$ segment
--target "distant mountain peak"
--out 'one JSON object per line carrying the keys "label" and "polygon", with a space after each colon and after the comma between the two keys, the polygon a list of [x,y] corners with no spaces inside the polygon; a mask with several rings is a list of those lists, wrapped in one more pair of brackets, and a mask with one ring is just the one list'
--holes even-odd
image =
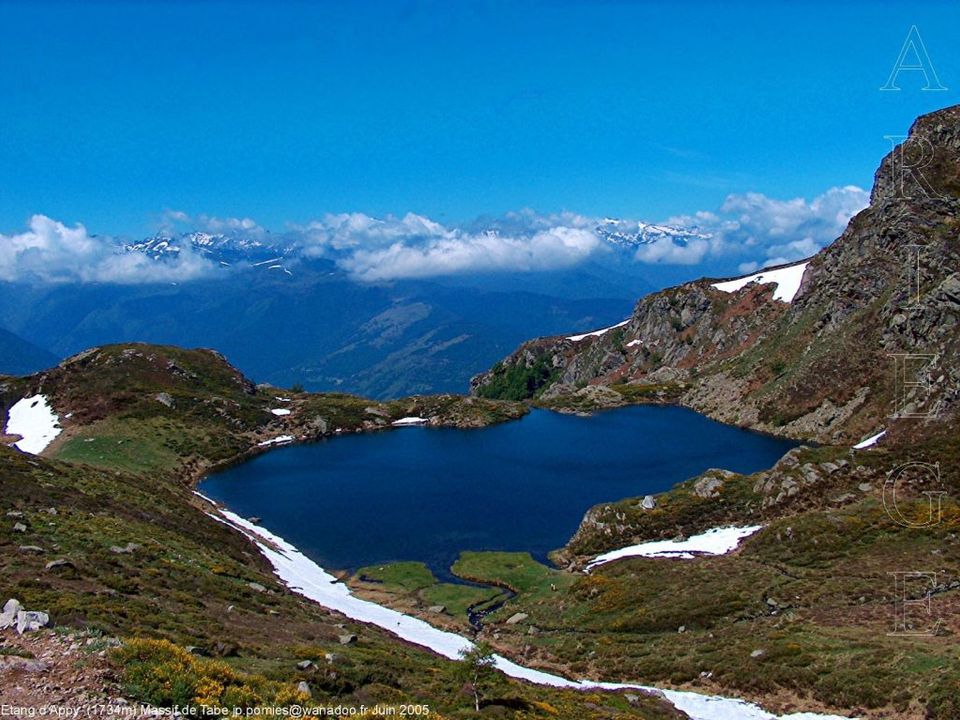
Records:
{"label": "distant mountain peak", "polygon": [[157,261],[178,257],[185,249],[227,267],[243,261],[256,265],[269,262],[282,264],[291,254],[291,248],[282,246],[273,242],[238,234],[213,233],[197,230],[175,234],[167,230],[162,230],[156,234],[140,241],[124,244],[124,250],[128,252],[140,252]]}
{"label": "distant mountain peak", "polygon": [[685,247],[690,239],[709,239],[711,235],[694,228],[648,223],[641,221],[619,219],[610,217],[604,219],[596,226],[595,231],[599,237],[612,245],[629,249],[667,239],[678,245]]}

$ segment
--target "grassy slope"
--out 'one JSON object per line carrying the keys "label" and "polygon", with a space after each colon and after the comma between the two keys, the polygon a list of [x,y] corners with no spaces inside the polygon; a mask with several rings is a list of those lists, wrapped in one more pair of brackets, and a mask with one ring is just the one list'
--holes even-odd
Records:
{"label": "grassy slope", "polygon": [[[934,432],[919,428],[906,445],[847,455],[855,461],[790,499],[793,505],[764,507],[762,477],[731,476],[713,499],[698,497],[690,481],[659,497],[656,511],[641,510],[637,498],[612,504],[600,518],[611,523],[580,534],[561,557],[571,561],[620,545],[696,532],[716,525],[761,522],[767,525],[734,555],[685,561],[666,559],[628,559],[602,566],[551,593],[540,586],[513,599],[497,618],[501,621],[516,611],[530,615],[521,626],[495,625],[498,646],[519,649],[545,663],[561,663],[578,673],[608,679],[627,677],[737,693],[792,707],[817,705],[850,711],[872,718],[910,717],[946,720],[959,716],[960,664],[954,639],[960,607],[960,506],[956,500],[960,495],[960,434],[953,420]],[[928,527],[906,527],[886,513],[880,490],[889,470],[909,461],[940,462],[944,499],[940,521]],[[897,592],[891,572],[937,572],[930,616],[918,609],[907,615],[915,630],[923,631],[942,621],[936,636],[894,637]],[[904,517],[919,525],[930,516],[927,497],[906,491],[897,502]],[[799,450],[800,461],[837,461],[838,449]],[[924,578],[908,585],[909,597],[922,599],[930,586]],[[535,625],[539,632],[530,636],[528,626]],[[604,532],[619,522],[612,536]]]}
{"label": "grassy slope", "polygon": [[[330,613],[281,587],[251,543],[203,513],[191,491],[191,481],[204,469],[242,457],[257,440],[291,428],[303,434],[378,427],[413,410],[439,413],[438,422],[473,423],[517,414],[515,405],[459,403],[453,398],[421,398],[386,406],[343,395],[289,395],[300,419],[278,418],[267,411],[277,405],[274,391],[256,390],[214,353],[137,345],[107,347],[44,375],[0,384],[0,407],[5,408],[22,395],[42,390],[62,413],[73,412],[62,442],[50,450],[54,458],[37,458],[0,446],[0,509],[9,514],[0,525],[0,576],[5,594],[50,613],[54,624],[89,628],[129,639],[116,658],[131,696],[163,704],[202,700],[214,704],[298,701],[295,684],[306,679],[317,703],[428,702],[446,717],[471,717],[470,702],[453,679],[453,663]],[[494,708],[511,717],[677,717],[662,701],[644,698],[634,703],[615,695],[595,696],[512,683],[499,692]],[[223,660],[209,661],[185,655],[179,647],[198,646]],[[337,638],[344,633],[358,634],[358,643],[343,646]],[[316,665],[300,671],[295,664],[308,658]],[[52,560],[67,560],[67,564],[46,568]],[[156,398],[166,392],[173,408]],[[133,638],[171,641],[172,646]],[[18,521],[28,527],[24,533],[13,528]]]}

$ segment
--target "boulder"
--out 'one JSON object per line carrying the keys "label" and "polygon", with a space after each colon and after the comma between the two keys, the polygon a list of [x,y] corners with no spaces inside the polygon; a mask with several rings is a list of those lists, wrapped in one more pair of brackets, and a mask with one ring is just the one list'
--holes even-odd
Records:
{"label": "boulder", "polygon": [[347,633],[349,634],[343,634],[338,637],[339,643],[342,645],[348,645],[353,644],[357,642],[357,634]]}
{"label": "boulder", "polygon": [[446,607],[443,605],[434,605],[429,607],[428,606],[428,611],[434,613],[438,614],[442,614],[446,612]]}
{"label": "boulder", "polygon": [[22,635],[25,632],[34,631],[46,626],[49,622],[49,614],[37,611],[28,611],[20,610],[17,614],[17,632]]}
{"label": "boulder", "polygon": [[296,666],[298,670],[304,671],[309,669],[313,666],[313,662],[310,660],[304,660],[299,662],[298,662]]}
{"label": "boulder", "polygon": [[45,567],[46,571],[69,567],[71,568],[75,567],[72,561],[68,559],[60,558],[46,563]]}
{"label": "boulder", "polygon": [[297,690],[308,697],[312,697],[312,693],[308,683],[304,681],[300,681],[297,686]]}
{"label": "boulder", "polygon": [[261,592],[261,593],[266,591],[266,587],[259,583],[255,582],[248,582],[247,584],[248,588],[257,592]]}
{"label": "boulder", "polygon": [[506,624],[514,625],[520,623],[528,618],[528,613],[516,613],[506,620]]}
{"label": "boulder", "polygon": [[656,499],[651,495],[647,495],[642,499],[641,507],[645,510],[653,510],[656,506]]}
{"label": "boulder", "polygon": [[723,479],[710,475],[701,478],[694,483],[694,493],[701,498],[712,498],[718,496],[724,483]]}
{"label": "boulder", "polygon": [[12,627],[16,624],[18,614],[22,608],[18,600],[14,599],[9,599],[4,606],[2,613],[0,613],[0,630]]}

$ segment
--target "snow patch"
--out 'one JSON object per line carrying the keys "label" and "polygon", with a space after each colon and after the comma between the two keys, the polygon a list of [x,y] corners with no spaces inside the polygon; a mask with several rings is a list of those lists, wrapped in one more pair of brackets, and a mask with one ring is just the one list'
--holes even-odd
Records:
{"label": "snow patch", "polygon": [[733,280],[712,284],[712,287],[723,292],[732,293],[754,282],[761,284],[773,283],[777,285],[773,295],[774,299],[789,303],[793,300],[799,289],[808,261],[796,265],[774,270],[765,271]]}
{"label": "snow patch", "polygon": [[571,341],[578,342],[588,337],[601,336],[609,331],[626,325],[629,321],[628,319],[612,326],[598,330],[586,333],[567,337],[566,339]]}
{"label": "snow patch", "polygon": [[280,408],[270,409],[271,413],[277,416],[285,416],[290,415],[292,411],[288,409]]}
{"label": "snow patch", "polygon": [[259,447],[263,447],[282,444],[288,443],[293,441],[294,437],[290,435],[282,435],[277,437],[263,441],[257,444]]}
{"label": "snow patch", "polygon": [[[438,629],[422,620],[353,596],[348,588],[285,540],[227,510],[217,507],[220,515],[210,514],[213,519],[233,527],[251,539],[271,564],[277,577],[292,590],[327,608],[341,613],[354,620],[375,625],[408,642],[425,647],[449,659],[457,659],[462,651],[473,648],[471,641],[457,634]],[[841,717],[804,713],[779,717],[765,711],[757,705],[740,700],[683,691],[663,690],[665,698],[693,720],[847,720]],[[631,689],[652,692],[657,688],[632,683],[604,683],[570,679],[525,667],[498,655],[495,666],[507,676],[537,684],[583,690],[600,689],[613,691]],[[216,506],[212,501],[195,491],[196,495]]]}
{"label": "snow patch", "polygon": [[23,438],[15,443],[15,447],[24,452],[36,455],[40,453],[60,434],[61,430],[59,420],[44,395],[38,394],[31,397],[21,399],[9,409],[5,433],[12,435],[19,435]]}
{"label": "snow patch", "polygon": [[759,531],[763,526],[713,528],[701,534],[692,536],[682,541],[652,541],[623,548],[599,555],[588,564],[587,569],[615,560],[627,557],[636,557],[693,559],[698,554],[720,555],[729,553],[737,547],[741,540]]}
{"label": "snow patch", "polygon": [[886,434],[886,429],[858,443],[853,446],[853,449],[864,449],[870,447],[874,445]]}
{"label": "snow patch", "polygon": [[405,426],[422,425],[429,421],[425,418],[414,416],[407,416],[399,419],[390,423],[394,426]]}

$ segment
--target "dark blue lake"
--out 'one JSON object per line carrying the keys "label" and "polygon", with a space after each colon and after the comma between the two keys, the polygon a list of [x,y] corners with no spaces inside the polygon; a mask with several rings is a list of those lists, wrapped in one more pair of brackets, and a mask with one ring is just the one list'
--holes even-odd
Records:
{"label": "dark blue lake", "polygon": [[727,426],[680,407],[635,406],[582,417],[535,410],[523,419],[480,430],[432,429],[411,426],[387,432],[343,436],[313,444],[278,449],[204,480],[199,490],[243,516],[260,516],[263,526],[289,540],[326,569],[355,569],[370,564],[401,560],[423,560],[442,578],[461,550],[527,550],[539,559],[569,541],[586,510],[597,503],[662,491],[713,466],[749,473],[772,466],[794,443]]}

